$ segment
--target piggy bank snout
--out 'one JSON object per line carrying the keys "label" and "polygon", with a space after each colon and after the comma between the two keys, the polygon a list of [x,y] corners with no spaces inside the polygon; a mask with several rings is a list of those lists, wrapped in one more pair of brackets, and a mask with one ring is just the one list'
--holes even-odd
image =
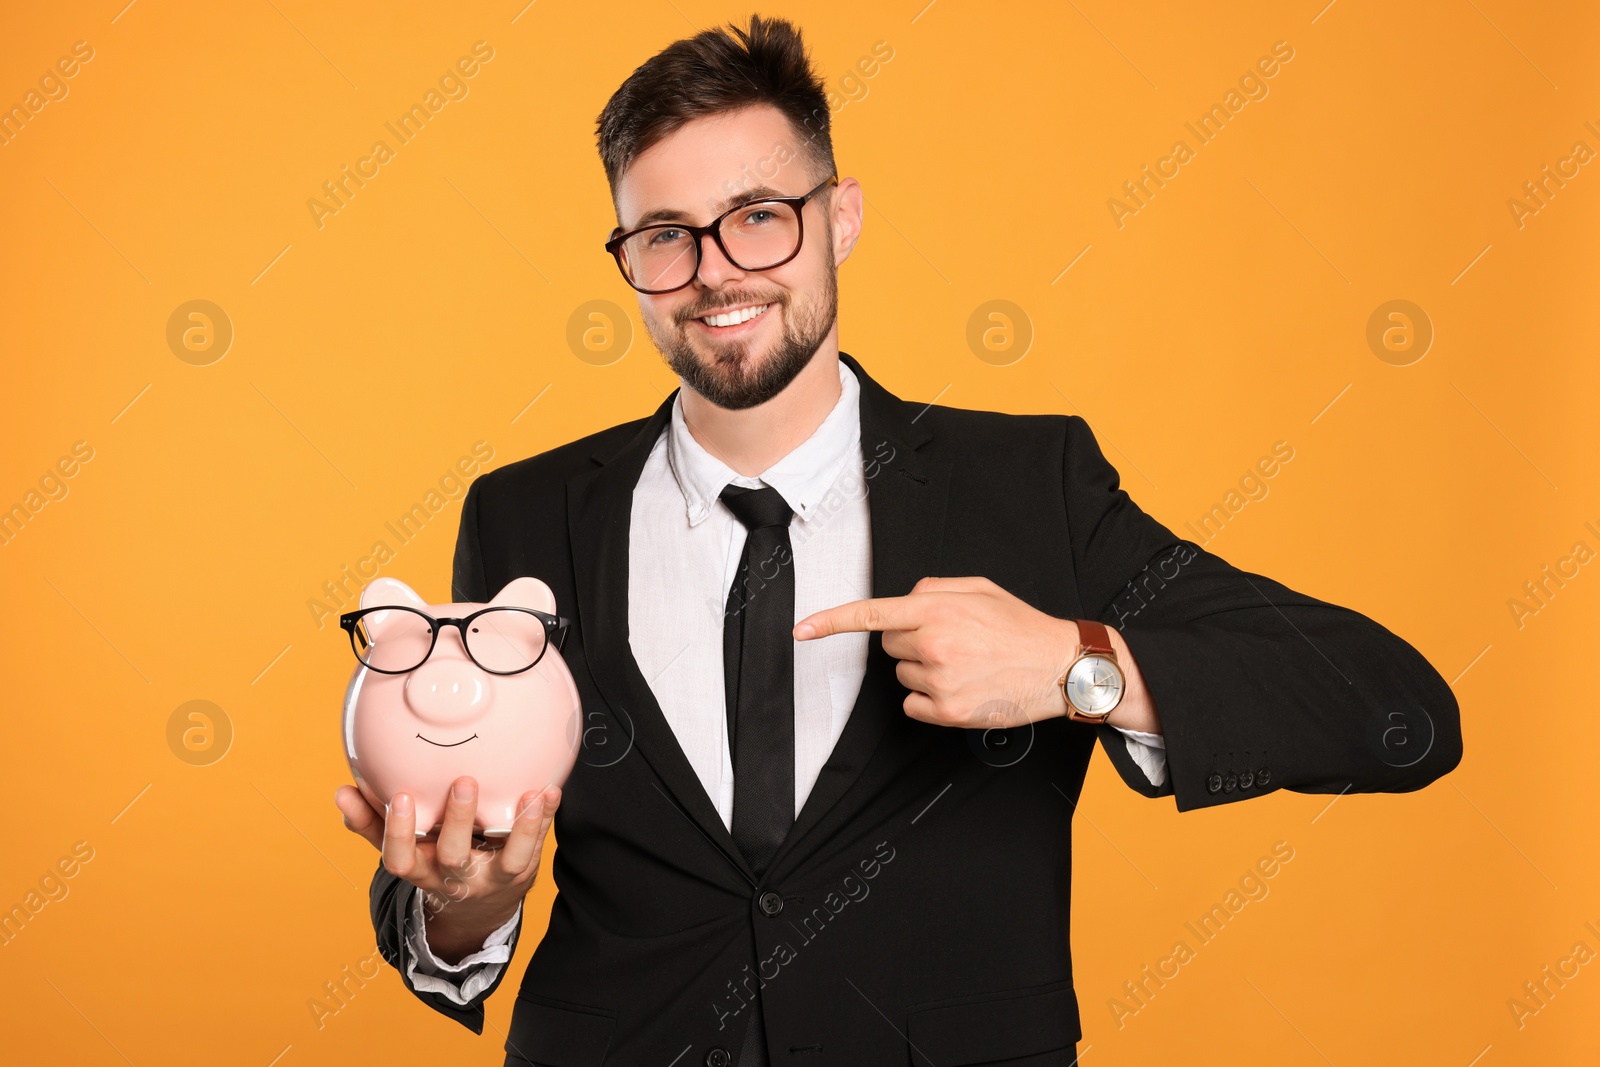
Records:
{"label": "piggy bank snout", "polygon": [[405,699],[408,706],[417,716],[431,723],[442,725],[461,724],[475,721],[485,715],[492,705],[493,691],[490,679],[472,663],[464,659],[438,657],[437,652],[435,657],[410,674],[405,682]]}

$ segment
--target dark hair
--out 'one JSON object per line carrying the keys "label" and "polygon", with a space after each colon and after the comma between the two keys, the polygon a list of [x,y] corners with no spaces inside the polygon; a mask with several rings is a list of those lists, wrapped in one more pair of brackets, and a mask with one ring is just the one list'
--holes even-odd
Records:
{"label": "dark hair", "polygon": [[674,42],[635,69],[609,99],[597,121],[598,147],[613,196],[623,172],[640,154],[693,119],[766,103],[779,109],[803,143],[802,154],[833,172],[834,164],[830,130],[830,110],[824,83],[813,71],[799,30],[788,21],[752,15],[748,32],[730,23],[729,32],[717,27]]}

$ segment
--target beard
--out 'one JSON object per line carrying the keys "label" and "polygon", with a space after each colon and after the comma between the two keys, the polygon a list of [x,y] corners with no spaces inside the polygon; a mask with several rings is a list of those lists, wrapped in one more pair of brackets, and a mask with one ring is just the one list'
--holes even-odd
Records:
{"label": "beard", "polygon": [[[685,309],[669,332],[647,316],[644,321],[655,345],[684,384],[720,408],[741,411],[761,404],[780,394],[810,362],[837,318],[837,266],[829,263],[822,288],[815,299],[797,307],[787,294],[777,293],[765,298],[759,293],[730,292],[717,294],[717,305]],[[699,355],[688,335],[691,319],[722,307],[762,303],[770,304],[763,316],[782,310],[783,332],[764,359],[752,350],[756,341],[713,342],[710,356]]]}

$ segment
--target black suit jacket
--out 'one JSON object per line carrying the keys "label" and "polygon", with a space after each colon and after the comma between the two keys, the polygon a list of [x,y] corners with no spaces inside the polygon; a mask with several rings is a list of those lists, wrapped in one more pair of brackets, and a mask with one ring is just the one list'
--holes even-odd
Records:
{"label": "black suit jacket", "polygon": [[[1167,745],[1168,780],[1152,787],[1114,728],[1050,720],[997,735],[925,724],[907,717],[893,661],[872,634],[867,674],[843,732],[764,878],[754,877],[686,759],[628,647],[630,497],[652,445],[669,420],[672,395],[651,414],[478,477],[465,498],[452,580],[455,601],[484,602],[517,575],[540,576],[575,622],[562,651],[583,697],[586,739],[556,818],[555,897],[547,930],[526,969],[505,1046],[509,1062],[566,1066],[725,1063],[738,1052],[751,992],[759,983],[772,1065],[995,1064],[1066,1067],[1081,1034],[1068,943],[1073,813],[1097,737],[1126,785],[1149,797],[1172,795],[1180,812],[1288,789],[1306,793],[1414,791],[1456,766],[1461,754],[1458,706],[1448,685],[1412,646],[1367,617],[1241,570],[1171,532],[1131,501],[1082,418],[966,410],[899,400],[843,355],[860,380],[861,435],[871,520],[872,595],[904,595],[924,575],[983,575],[1055,618],[1092,617],[1120,627],[1159,710]],[[398,967],[409,887],[377,866],[370,902],[380,950]],[[427,992],[421,1000],[480,1033],[488,990],[465,1009]]]}

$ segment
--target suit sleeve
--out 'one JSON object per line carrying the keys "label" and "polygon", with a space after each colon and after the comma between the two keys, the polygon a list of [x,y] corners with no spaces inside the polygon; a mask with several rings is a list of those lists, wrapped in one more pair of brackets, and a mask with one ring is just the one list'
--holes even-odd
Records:
{"label": "suit sleeve", "polygon": [[[378,948],[385,961],[397,969],[406,987],[424,1003],[479,1034],[483,1033],[485,1014],[482,1002],[497,988],[510,966],[501,966],[490,983],[464,1004],[458,1004],[442,992],[417,989],[411,976],[415,959],[410,943],[408,918],[412,913],[413,885],[387,871],[380,860],[374,873],[369,892],[369,903]],[[480,549],[478,529],[478,507],[482,478],[473,482],[463,502],[462,518],[453,560],[452,598],[459,603],[483,603],[489,599]],[[509,937],[510,952],[514,954],[521,923],[519,908],[517,922]]]}
{"label": "suit sleeve", "polygon": [[1093,728],[1124,783],[1147,797],[1173,795],[1179,811],[1233,802],[1282,788],[1304,793],[1403,792],[1420,789],[1457,766],[1462,754],[1458,704],[1448,684],[1414,647],[1361,613],[1307,596],[1259,574],[1244,571],[1167,529],[1132,502],[1083,418],[1066,416],[1063,474],[1072,556],[1083,611],[1121,631],[1155,701],[1166,746],[1167,778],[1155,785],[1130,756],[1124,736],[1105,723]]}

